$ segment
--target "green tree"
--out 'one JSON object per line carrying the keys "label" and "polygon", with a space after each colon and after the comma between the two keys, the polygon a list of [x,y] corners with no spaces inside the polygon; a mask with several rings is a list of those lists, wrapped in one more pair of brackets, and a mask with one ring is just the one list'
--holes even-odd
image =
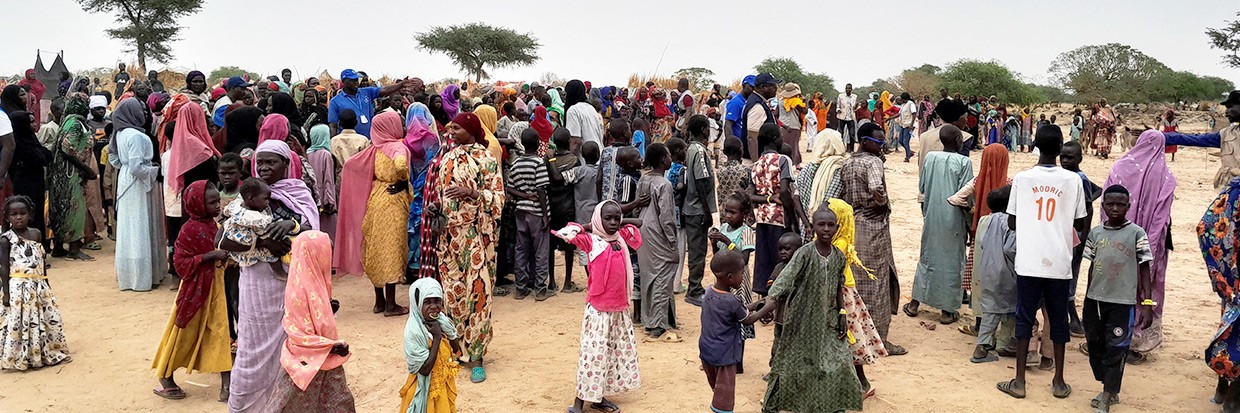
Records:
{"label": "green tree", "polygon": [[208,84],[215,84],[222,80],[235,76],[247,77],[253,81],[260,77],[257,73],[251,72],[236,66],[222,66],[210,72],[210,73],[207,77]]}
{"label": "green tree", "polygon": [[801,88],[803,95],[807,98],[818,92],[828,97],[835,96],[838,92],[833,85],[833,79],[825,74],[805,72],[796,61],[789,58],[767,58],[753,68],[759,73],[770,73],[782,81],[797,83]]}
{"label": "green tree", "polygon": [[691,67],[677,70],[674,75],[677,78],[685,78],[689,80],[691,90],[701,91],[711,89],[716,82],[712,78],[716,73],[706,68],[698,67]]}
{"label": "green tree", "polygon": [[111,38],[123,40],[137,56],[138,64],[142,71],[146,71],[148,58],[161,63],[167,63],[172,59],[171,43],[179,39],[179,34],[182,28],[176,22],[181,18],[197,12],[201,8],[202,0],[77,0],[85,12],[93,13],[116,13],[115,21],[120,26],[105,31]]}
{"label": "green tree", "polygon": [[949,64],[942,72],[940,86],[947,89],[953,93],[961,93],[962,95],[995,96],[1002,101],[1024,105],[1034,103],[1037,97],[1032,87],[1018,79],[1017,74],[998,62],[966,59]]}
{"label": "green tree", "polygon": [[1069,102],[1073,102],[1077,101],[1077,97],[1056,86],[1048,85],[1026,84],[1033,92],[1035,96],[1033,103]]}
{"label": "green tree", "polygon": [[537,53],[541,45],[537,39],[530,34],[519,33],[511,29],[491,26],[481,23],[469,23],[464,25],[440,26],[415,35],[420,49],[445,54],[459,67],[478,82],[485,77],[489,77],[487,67],[496,68],[526,66],[534,63],[540,59]]}
{"label": "green tree", "polygon": [[1152,81],[1148,89],[1148,100],[1163,102],[1193,101],[1217,99],[1234,88],[1230,81],[1215,77],[1205,76],[1199,76],[1190,72],[1180,71],[1168,71]]}
{"label": "green tree", "polygon": [[1074,92],[1078,97],[1087,101],[1096,101],[1102,97],[1121,102],[1142,102],[1148,100],[1148,88],[1153,80],[1165,75],[1171,70],[1159,61],[1129,46],[1116,43],[1085,46],[1060,54],[1051,64],[1051,72],[1055,83],[1067,90]]}
{"label": "green tree", "polygon": [[908,92],[917,99],[925,95],[929,95],[938,100],[938,94],[937,93],[940,88],[941,78],[940,73],[942,69],[936,66],[928,64],[923,64],[922,66],[905,70],[898,75],[885,81],[895,88],[888,90],[898,94],[897,90],[901,92]]}
{"label": "green tree", "polygon": [[[1217,29],[1213,28],[1207,28],[1205,33],[1209,39],[1210,47],[1226,52],[1223,56],[1223,63],[1233,68],[1240,68],[1240,20],[1234,20],[1232,21],[1225,21],[1226,25]],[[1239,12],[1236,16],[1240,16]]]}

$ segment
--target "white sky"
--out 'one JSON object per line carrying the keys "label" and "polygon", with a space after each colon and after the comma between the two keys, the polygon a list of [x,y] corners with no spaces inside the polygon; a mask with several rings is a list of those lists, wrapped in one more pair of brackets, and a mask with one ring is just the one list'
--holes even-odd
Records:
{"label": "white sky", "polygon": [[[289,66],[300,79],[325,69],[336,75],[345,67],[366,71],[373,77],[414,75],[430,81],[463,75],[446,57],[417,50],[413,34],[433,26],[477,21],[531,33],[542,42],[541,61],[530,67],[491,70],[493,80],[536,80],[548,70],[568,79],[579,78],[599,85],[624,83],[632,73],[669,75],[678,68],[700,66],[717,72],[716,81],[729,83],[753,71],[752,67],[766,57],[793,57],[807,70],[831,75],[838,89],[850,82],[862,86],[926,62],[940,66],[962,58],[993,59],[1004,63],[1030,81],[1046,83],[1048,65],[1060,53],[1086,44],[1126,43],[1176,69],[1226,78],[1240,85],[1240,70],[1223,67],[1220,52],[1209,48],[1204,30],[1234,18],[1240,3],[1222,0],[1175,2],[1147,0],[1101,1],[1040,0],[1036,2],[947,0],[933,1],[890,0],[883,2],[805,1],[795,2],[626,0],[622,1],[577,0],[556,2],[385,0],[330,1],[320,0],[206,0],[201,12],[184,19],[181,40],[173,44],[174,60],[167,66],[207,71],[230,64],[267,75]],[[114,65],[119,60],[136,61],[135,55],[122,53],[122,42],[108,38],[102,31],[114,25],[111,15],[85,13],[75,0],[0,0],[0,6],[10,18],[0,25],[0,38],[8,39],[0,60],[0,74],[20,73],[33,64],[36,49],[53,51],[44,55],[48,65],[57,50],[64,50],[70,70]],[[792,4],[795,8],[757,11],[755,5]],[[877,28],[886,25],[880,40]]]}

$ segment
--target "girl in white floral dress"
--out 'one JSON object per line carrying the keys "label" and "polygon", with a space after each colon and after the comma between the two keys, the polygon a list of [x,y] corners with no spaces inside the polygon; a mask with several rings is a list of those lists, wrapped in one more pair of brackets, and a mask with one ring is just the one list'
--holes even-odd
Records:
{"label": "girl in white floral dress", "polygon": [[0,276],[3,304],[0,308],[0,370],[24,370],[54,365],[70,361],[59,310],[47,280],[45,269],[45,252],[41,243],[42,235],[39,230],[28,227],[32,202],[28,197],[17,195],[5,200],[3,211],[5,231],[0,236],[0,256],[7,256],[8,260],[0,260]]}

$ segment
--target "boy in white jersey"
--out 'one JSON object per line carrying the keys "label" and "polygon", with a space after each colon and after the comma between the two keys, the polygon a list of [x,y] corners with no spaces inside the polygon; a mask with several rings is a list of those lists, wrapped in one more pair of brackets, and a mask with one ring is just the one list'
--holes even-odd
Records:
{"label": "boy in white jersey", "polygon": [[1080,241],[1075,234],[1086,226],[1086,200],[1079,175],[1058,166],[1056,162],[1063,145],[1062,130],[1056,125],[1049,125],[1038,129],[1035,140],[1039,153],[1039,163],[1031,169],[1020,172],[1013,178],[1010,201],[1006,211],[1009,215],[1009,226],[1015,231],[1016,239],[1017,306],[1015,335],[1017,339],[1016,378],[997,384],[999,390],[1015,398],[1025,398],[1025,375],[1029,344],[1037,312],[1044,304],[1047,311],[1051,339],[1054,344],[1055,375],[1052,382],[1053,396],[1066,399],[1071,393],[1071,387],[1065,383],[1063,376],[1065,345],[1070,338],[1066,305],[1068,292],[1072,277],[1071,265],[1074,245]]}

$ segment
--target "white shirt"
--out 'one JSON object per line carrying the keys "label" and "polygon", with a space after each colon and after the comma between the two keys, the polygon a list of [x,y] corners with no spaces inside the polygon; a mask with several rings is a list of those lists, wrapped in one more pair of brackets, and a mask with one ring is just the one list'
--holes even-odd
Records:
{"label": "white shirt", "polygon": [[806,134],[811,138],[815,136],[818,132],[818,124],[816,114],[811,110],[806,113],[804,123],[805,127],[804,129]]}
{"label": "white shirt", "polygon": [[851,96],[841,92],[837,98],[837,109],[838,119],[842,121],[850,121],[854,120],[857,101],[857,95],[853,94]]}
{"label": "white shirt", "polygon": [[1015,272],[1021,276],[1067,280],[1072,278],[1071,269],[1072,253],[1076,231],[1073,226],[1074,220],[1087,216],[1082,180],[1078,174],[1056,166],[1037,166],[1016,174],[1012,182],[1011,197],[1006,212],[1014,216],[1017,222],[1016,231],[1017,252],[1015,259]]}
{"label": "white shirt", "polygon": [[11,122],[6,112],[0,109],[0,136],[8,135],[13,133],[13,130]]}
{"label": "white shirt", "polygon": [[916,104],[911,101],[907,101],[900,106],[899,122],[901,127],[908,128],[912,127],[917,109]]}
{"label": "white shirt", "polygon": [[601,147],[603,146],[602,138],[603,132],[602,119],[593,106],[586,102],[579,102],[566,110],[566,119],[565,126],[569,131],[571,136],[581,137],[583,144],[587,142],[594,142]]}

